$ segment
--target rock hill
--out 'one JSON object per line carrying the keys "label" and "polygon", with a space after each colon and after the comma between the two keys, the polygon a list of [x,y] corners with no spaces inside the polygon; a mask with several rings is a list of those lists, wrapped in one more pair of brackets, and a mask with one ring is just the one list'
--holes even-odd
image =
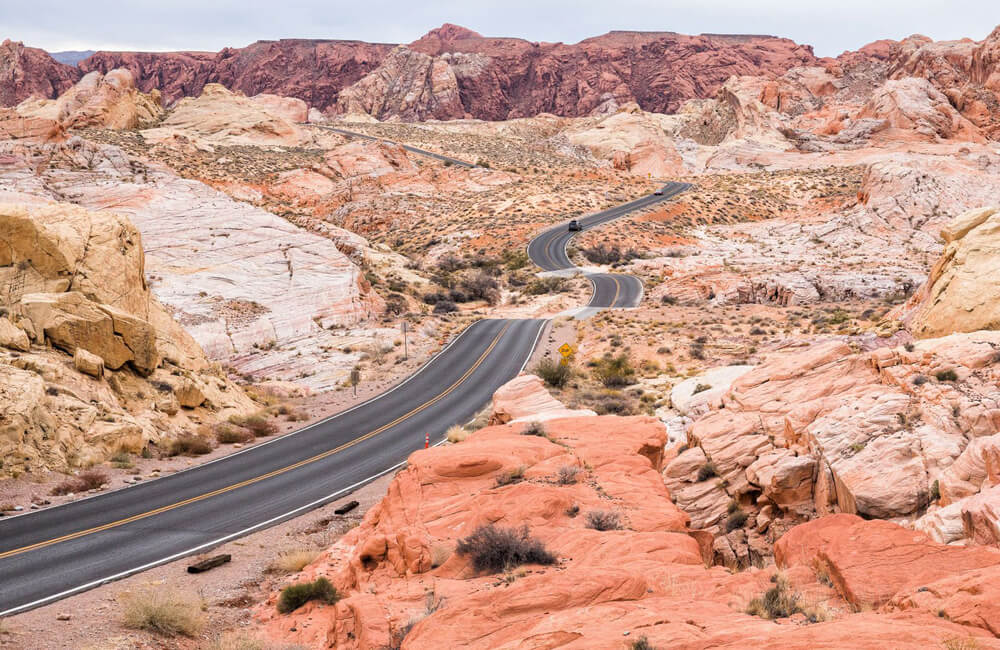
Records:
{"label": "rock hill", "polygon": [[99,462],[120,449],[137,453],[148,443],[158,443],[190,428],[195,420],[252,412],[253,404],[218,368],[210,365],[199,346],[171,317],[151,293],[145,278],[145,257],[139,232],[126,218],[112,212],[90,211],[63,202],[41,205],[0,204],[0,298],[3,302],[0,318],[0,433],[0,454],[3,474],[46,469],[67,469]]}

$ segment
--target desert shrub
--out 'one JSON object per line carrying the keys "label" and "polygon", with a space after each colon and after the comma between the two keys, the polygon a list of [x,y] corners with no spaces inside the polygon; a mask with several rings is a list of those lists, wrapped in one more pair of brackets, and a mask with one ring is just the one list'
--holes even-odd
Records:
{"label": "desert shrub", "polygon": [[296,573],[315,560],[319,554],[318,551],[307,549],[299,549],[282,552],[270,565],[268,570],[273,573]]}
{"label": "desert shrub", "polygon": [[525,469],[524,466],[520,466],[520,467],[498,474],[495,480],[495,486],[500,487],[520,482],[523,478]]}
{"label": "desert shrub", "polygon": [[957,381],[958,377],[954,370],[949,369],[949,370],[938,371],[935,375],[938,381],[945,381],[952,382]]}
{"label": "desert shrub", "polygon": [[661,298],[661,304],[668,305],[676,305],[678,301],[676,297],[668,294],[664,294]]}
{"label": "desert shrub", "polygon": [[76,477],[67,480],[55,486],[51,492],[52,495],[59,496],[68,494],[85,492],[94,489],[98,489],[109,481],[108,475],[104,472],[98,469],[90,469],[80,472]]}
{"label": "desert shrub", "polygon": [[558,472],[557,482],[561,485],[570,485],[576,483],[580,468],[572,465],[561,466]]}
{"label": "desert shrub", "polygon": [[311,582],[297,583],[287,587],[282,590],[277,603],[277,609],[279,613],[286,614],[294,611],[309,601],[316,600],[326,604],[334,604],[340,599],[340,595],[330,581],[324,577],[320,577]]}
{"label": "desert shrub", "polygon": [[940,491],[940,485],[939,480],[935,479],[931,486],[930,493],[930,500],[933,502],[939,501],[941,496]]}
{"label": "desert shrub", "polygon": [[575,518],[579,514],[580,508],[579,504],[574,504],[566,509],[565,512],[566,515],[571,518]]}
{"label": "desert shrub", "polygon": [[593,371],[595,378],[607,387],[620,387],[634,383],[635,371],[627,354],[623,353],[617,356],[606,355],[597,361]]}
{"label": "desert shrub", "polygon": [[276,433],[278,429],[276,425],[268,420],[268,418],[260,414],[253,414],[255,415],[239,416],[234,415],[229,418],[230,423],[248,430],[256,437],[264,437]]}
{"label": "desert shrub", "polygon": [[53,386],[46,386],[45,393],[50,396],[57,396],[61,393],[58,388]]}
{"label": "desert shrub", "polygon": [[695,387],[692,394],[695,394],[709,390],[713,387],[710,385],[698,383]]}
{"label": "desert shrub", "polygon": [[738,508],[730,513],[726,520],[725,528],[727,532],[731,532],[744,526],[748,518],[748,514],[744,511]]}
{"label": "desert shrub", "polygon": [[123,596],[123,623],[128,628],[145,630],[166,636],[175,636],[180,635],[192,637],[198,634],[205,625],[201,601],[196,595],[175,591],[161,586],[142,590]]}
{"label": "desert shrub", "polygon": [[484,300],[492,305],[496,304],[499,300],[500,296],[499,288],[497,280],[487,272],[481,270],[473,276],[463,279],[462,286],[472,299],[479,299]]}
{"label": "desert shrub", "polygon": [[540,377],[548,385],[556,388],[560,388],[566,385],[572,374],[569,364],[562,364],[552,359],[543,359],[533,368],[533,373]]}
{"label": "desert shrub", "polygon": [[464,428],[458,425],[452,425],[446,432],[446,439],[451,443],[458,443],[464,441],[469,436],[469,432]]}
{"label": "desert shrub", "polygon": [[612,511],[589,511],[586,516],[586,527],[599,531],[620,530],[622,527],[620,514]]}
{"label": "desert shrub", "polygon": [[422,301],[426,304],[433,305],[439,302],[447,299],[447,295],[443,294],[439,292],[430,292],[423,294]]}
{"label": "desert shrub", "polygon": [[913,378],[912,382],[915,386],[919,386],[924,384],[928,382],[928,378],[925,375],[919,374]]}
{"label": "desert shrub", "polygon": [[434,306],[433,313],[436,314],[442,314],[451,313],[458,310],[457,305],[453,301],[445,299],[437,302]]}
{"label": "desert shrub", "polygon": [[611,264],[619,261],[623,258],[620,250],[616,247],[609,247],[602,243],[598,243],[597,245],[589,248],[581,248],[580,251],[587,260],[594,264]]}
{"label": "desert shrub", "polygon": [[508,249],[502,252],[502,259],[504,264],[508,270],[513,271],[518,270],[527,266],[530,260],[525,250],[519,249]]}
{"label": "desert shrub", "polygon": [[708,461],[699,468],[697,476],[698,482],[701,482],[713,477],[718,476],[718,471],[714,464],[710,461]]}
{"label": "desert shrub", "polygon": [[530,295],[541,295],[549,293],[557,293],[565,291],[568,287],[566,278],[555,276],[549,277],[537,278],[528,283],[524,289],[524,293]]}
{"label": "desert shrub", "polygon": [[402,294],[393,292],[387,295],[385,299],[385,305],[386,313],[397,315],[406,313],[408,310],[408,303],[406,299]]}
{"label": "desert shrub", "polygon": [[217,442],[224,444],[241,443],[245,443],[253,440],[254,434],[247,429],[228,423],[221,423],[215,427],[215,435]]}
{"label": "desert shrub", "polygon": [[276,645],[273,641],[269,640],[265,641],[245,633],[237,632],[229,632],[220,635],[203,646],[198,647],[204,650],[293,650],[299,646]]}
{"label": "desert shrub", "polygon": [[115,468],[122,469],[131,469],[134,465],[131,455],[128,451],[121,450],[112,455],[109,460]]}
{"label": "desert shrub", "polygon": [[580,396],[587,401],[587,405],[599,415],[605,415],[609,414],[618,415],[632,415],[636,413],[638,408],[635,400],[626,395],[620,391],[607,390],[596,394],[587,392]]}
{"label": "desert shrub", "polygon": [[529,423],[522,429],[521,434],[533,436],[546,437],[546,432],[542,423],[535,421]]}
{"label": "desert shrub", "polygon": [[169,448],[169,455],[173,456],[182,455],[192,456],[208,454],[214,449],[210,441],[195,435],[187,434],[183,434],[171,441]]}
{"label": "desert shrub", "polygon": [[631,642],[630,647],[629,645],[630,650],[655,650],[655,648],[648,640],[646,636],[642,636],[637,639]]}
{"label": "desert shrub", "polygon": [[493,573],[511,569],[524,564],[537,564],[550,565],[555,563],[556,557],[546,549],[542,542],[529,536],[528,528],[517,529],[497,527],[491,524],[478,527],[470,536],[458,541],[456,552],[471,558],[474,569],[479,572],[486,571]]}
{"label": "desert shrub", "polygon": [[785,618],[801,611],[798,594],[791,591],[786,578],[781,575],[777,575],[772,578],[774,585],[762,597],[751,600],[747,609],[748,614],[770,619]]}

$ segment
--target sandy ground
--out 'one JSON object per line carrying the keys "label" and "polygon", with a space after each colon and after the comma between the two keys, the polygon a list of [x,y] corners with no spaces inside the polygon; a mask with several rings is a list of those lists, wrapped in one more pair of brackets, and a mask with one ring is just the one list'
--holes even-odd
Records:
{"label": "sandy ground", "polygon": [[[209,647],[213,640],[223,633],[246,628],[251,616],[251,608],[276,588],[295,581],[293,576],[270,573],[268,568],[277,556],[286,551],[308,549],[317,551],[327,547],[360,521],[366,511],[383,497],[392,478],[391,474],[382,477],[333,503],[258,533],[224,544],[208,553],[205,557],[225,553],[232,554],[232,562],[202,574],[189,574],[186,570],[195,558],[182,559],[28,612],[4,619],[0,636],[0,647],[13,650],[154,649],[173,648],[188,649]],[[199,638],[168,638],[126,628],[122,623],[121,595],[151,586],[199,594],[204,604],[208,623]],[[337,506],[352,500],[360,501],[360,506],[346,515],[334,515]]]}

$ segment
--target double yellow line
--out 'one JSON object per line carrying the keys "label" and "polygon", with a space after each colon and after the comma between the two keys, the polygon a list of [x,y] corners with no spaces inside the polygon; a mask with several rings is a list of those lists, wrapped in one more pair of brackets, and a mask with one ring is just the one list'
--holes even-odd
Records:
{"label": "double yellow line", "polygon": [[511,324],[507,322],[475,363],[455,382],[440,394],[389,423],[335,448],[298,462],[257,477],[139,514],[81,531],[0,553],[0,560],[9,557],[110,529],[153,516],[250,485],[285,473],[326,458],[371,438],[401,423],[443,399],[468,379],[475,370],[481,365],[496,346]]}

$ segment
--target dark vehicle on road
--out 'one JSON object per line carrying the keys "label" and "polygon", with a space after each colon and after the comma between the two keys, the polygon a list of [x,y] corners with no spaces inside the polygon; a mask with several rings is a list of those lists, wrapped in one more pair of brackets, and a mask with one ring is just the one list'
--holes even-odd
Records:
{"label": "dark vehicle on road", "polygon": [[581,231],[582,229],[577,219],[574,219],[568,222],[568,231],[574,232],[577,231]]}

